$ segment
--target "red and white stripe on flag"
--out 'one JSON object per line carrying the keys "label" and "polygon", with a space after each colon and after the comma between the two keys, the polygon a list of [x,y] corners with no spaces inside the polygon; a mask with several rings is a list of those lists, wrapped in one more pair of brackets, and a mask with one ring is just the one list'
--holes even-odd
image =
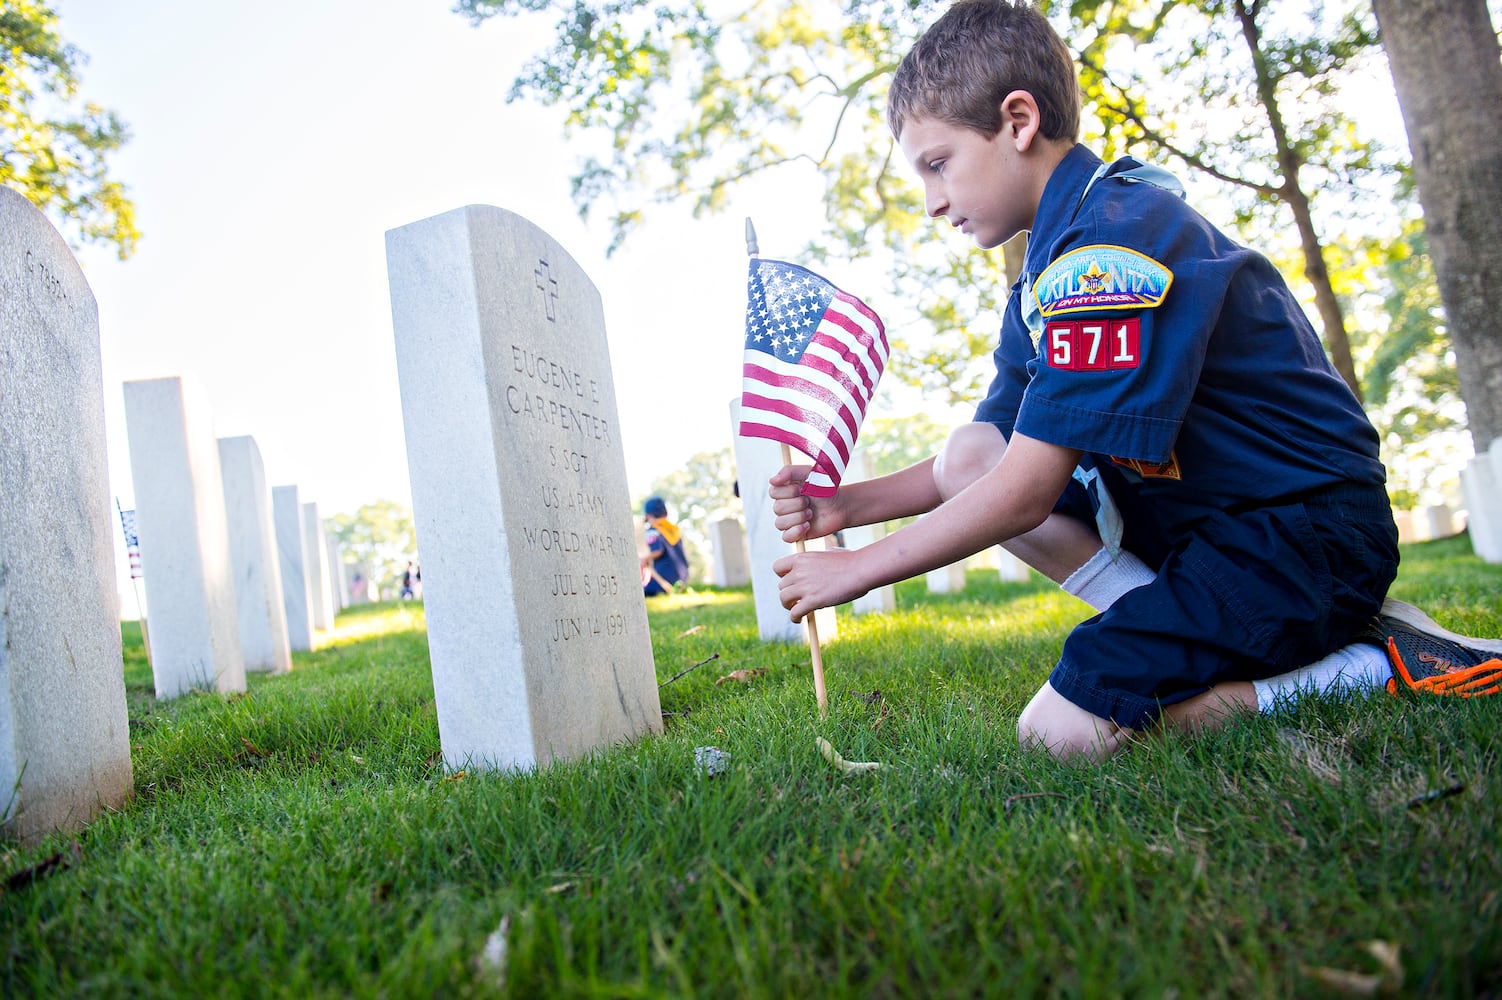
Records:
{"label": "red and white stripe on flag", "polygon": [[119,511],[127,553],[130,576],[133,580],[142,578],[141,556],[136,525],[135,509]]}
{"label": "red and white stripe on flag", "polygon": [[865,413],[887,361],[889,349],[881,320],[867,305],[806,268],[780,261],[752,260],[749,283],[740,432],[743,436],[766,438],[796,447],[813,459],[813,468],[802,489],[807,496],[833,496],[853,451]]}

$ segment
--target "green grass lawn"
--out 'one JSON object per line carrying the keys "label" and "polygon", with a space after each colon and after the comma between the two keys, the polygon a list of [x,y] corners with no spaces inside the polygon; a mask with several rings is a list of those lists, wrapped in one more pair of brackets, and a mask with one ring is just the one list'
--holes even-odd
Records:
{"label": "green grass lawn", "polygon": [[[823,648],[832,711],[818,721],[806,649],[759,643],[749,589],[698,588],[648,605],[660,681],[715,656],[662,688],[664,734],[523,777],[443,771],[420,605],[380,605],[344,613],[332,638],[283,677],[252,676],[248,694],[156,701],[136,630],[125,627],[135,798],[80,833],[30,846],[0,843],[0,992],[7,996],[795,996],[1342,996],[1362,987],[1407,996],[1498,996],[1502,976],[1502,697],[1464,702],[1373,699],[1312,704],[1199,738],[1152,738],[1102,766],[1062,764],[1018,748],[1014,722],[1085,607],[1044,582],[1010,586],[973,571],[965,593],[930,597],[920,582],[899,585],[897,613],[840,620],[840,637]],[[1458,630],[1502,635],[1502,566],[1483,566],[1461,538],[1407,547],[1395,592]],[[838,774],[815,749],[821,734],[850,759],[883,762],[874,774]],[[725,773],[707,778],[694,764],[694,748],[710,744],[730,755]],[[1397,963],[1380,961],[1372,942],[1397,945]],[[760,670],[749,682],[716,681],[733,670]]]}

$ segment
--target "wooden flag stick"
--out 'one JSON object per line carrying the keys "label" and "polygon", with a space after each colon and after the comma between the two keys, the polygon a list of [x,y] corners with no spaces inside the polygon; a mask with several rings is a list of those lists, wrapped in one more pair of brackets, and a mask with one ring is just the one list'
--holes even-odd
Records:
{"label": "wooden flag stick", "polygon": [[[817,706],[820,719],[826,719],[828,712],[828,701],[823,669],[822,656],[815,617],[812,612],[804,617],[810,650]],[[748,216],[745,221],[745,238],[748,257],[754,259],[759,256],[759,245],[752,221]],[[789,445],[781,443],[781,455],[784,466],[791,464],[792,458]],[[804,542],[800,539],[795,544],[795,552],[802,553],[806,551]]]}
{"label": "wooden flag stick", "polygon": [[135,580],[132,580],[132,587],[137,600],[139,619],[139,625],[141,632],[143,649],[147,658],[148,666],[153,666],[151,646],[147,624],[147,618],[145,612],[141,608],[140,592],[139,587]]}
{"label": "wooden flag stick", "polygon": [[[828,701],[823,668],[822,657],[815,616],[815,612],[810,612],[804,617],[810,649],[817,708],[821,720],[828,716]],[[790,448],[786,443],[781,443],[783,465],[790,465],[792,458]],[[804,540],[800,539],[793,544],[798,553],[806,552]]]}

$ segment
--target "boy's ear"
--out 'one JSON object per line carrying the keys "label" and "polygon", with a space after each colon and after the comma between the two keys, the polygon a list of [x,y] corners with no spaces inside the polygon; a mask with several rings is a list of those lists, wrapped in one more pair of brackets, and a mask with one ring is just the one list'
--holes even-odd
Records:
{"label": "boy's ear", "polygon": [[1019,89],[1008,93],[1000,103],[1000,115],[1003,133],[1008,142],[1014,143],[1018,152],[1025,151],[1039,134],[1041,123],[1041,115],[1036,99],[1029,91]]}

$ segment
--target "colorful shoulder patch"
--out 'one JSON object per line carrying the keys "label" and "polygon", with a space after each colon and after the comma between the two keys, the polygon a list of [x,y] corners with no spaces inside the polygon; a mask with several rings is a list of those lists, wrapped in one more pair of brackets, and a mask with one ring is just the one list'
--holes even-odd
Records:
{"label": "colorful shoulder patch", "polygon": [[1045,318],[1075,312],[1153,308],[1161,304],[1173,279],[1172,272],[1156,260],[1124,247],[1112,245],[1094,245],[1073,250],[1057,258],[1034,281],[1033,290],[1040,312]]}

